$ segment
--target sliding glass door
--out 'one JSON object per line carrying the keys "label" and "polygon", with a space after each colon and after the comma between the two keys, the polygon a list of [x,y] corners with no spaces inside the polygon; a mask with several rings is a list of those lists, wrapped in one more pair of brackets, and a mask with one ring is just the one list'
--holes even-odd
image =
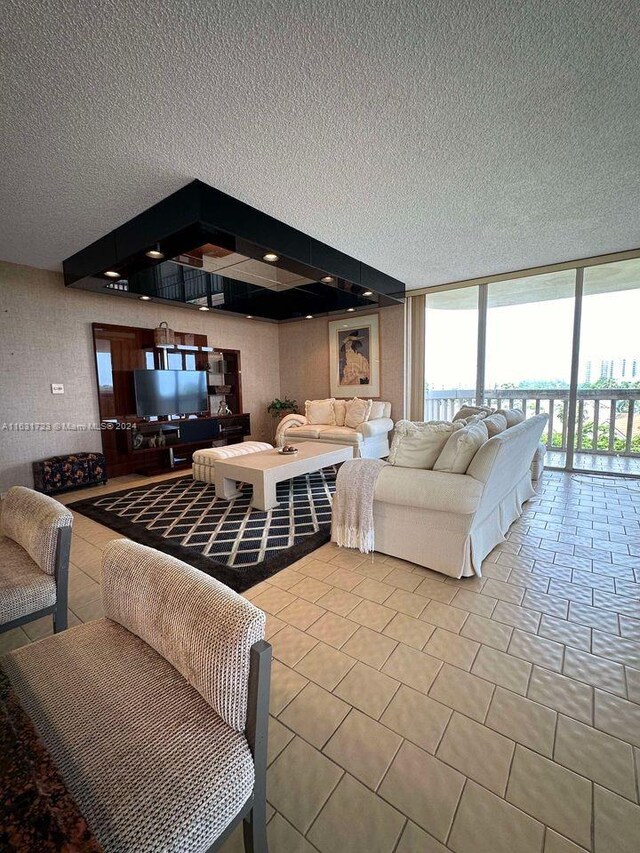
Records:
{"label": "sliding glass door", "polygon": [[465,287],[444,289],[425,296],[425,420],[450,419],[461,405],[475,400],[492,406],[523,408],[529,416],[542,411],[550,415],[545,435],[548,467],[640,476],[640,258]]}

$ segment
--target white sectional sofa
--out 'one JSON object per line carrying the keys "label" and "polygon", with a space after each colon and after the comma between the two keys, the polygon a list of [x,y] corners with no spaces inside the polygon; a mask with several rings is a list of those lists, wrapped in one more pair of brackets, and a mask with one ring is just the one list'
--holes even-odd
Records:
{"label": "white sectional sofa", "polygon": [[[355,427],[344,426],[344,419],[337,410],[331,417],[332,423],[311,423],[307,415],[293,414],[285,416],[278,426],[276,434],[276,444],[281,447],[284,443],[310,441],[352,446],[355,457],[374,458],[386,457],[389,453],[389,434],[393,429],[394,423],[391,419],[391,403],[374,401],[372,411],[378,417],[370,417]],[[349,401],[332,400],[338,410]],[[307,401],[307,412],[309,412],[309,403],[328,403],[331,399],[324,401]]]}
{"label": "white sectional sofa", "polygon": [[481,574],[481,562],[495,546],[503,541],[510,526],[521,514],[523,504],[533,496],[531,465],[547,420],[547,415],[537,415],[502,432],[486,441],[475,454],[465,474],[459,474],[390,465],[383,468],[377,480],[374,503],[375,550],[406,560],[456,578]]}

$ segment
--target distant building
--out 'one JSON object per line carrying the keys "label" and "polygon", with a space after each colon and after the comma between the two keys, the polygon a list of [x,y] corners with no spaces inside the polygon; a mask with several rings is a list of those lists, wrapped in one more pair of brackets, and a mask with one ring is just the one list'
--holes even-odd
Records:
{"label": "distant building", "polygon": [[[618,359],[605,359],[600,361],[598,378],[605,380],[622,380],[631,381],[640,379],[640,358],[620,358]],[[588,360],[585,366],[584,381],[588,383],[594,380],[594,365],[592,360]]]}

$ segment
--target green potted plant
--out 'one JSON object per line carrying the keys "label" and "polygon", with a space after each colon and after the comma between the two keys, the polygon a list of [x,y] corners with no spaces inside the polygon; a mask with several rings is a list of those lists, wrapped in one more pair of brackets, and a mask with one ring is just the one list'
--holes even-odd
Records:
{"label": "green potted plant", "polygon": [[295,400],[291,400],[287,398],[281,399],[276,398],[267,406],[267,412],[279,420],[283,418],[285,415],[297,412],[297,403]]}

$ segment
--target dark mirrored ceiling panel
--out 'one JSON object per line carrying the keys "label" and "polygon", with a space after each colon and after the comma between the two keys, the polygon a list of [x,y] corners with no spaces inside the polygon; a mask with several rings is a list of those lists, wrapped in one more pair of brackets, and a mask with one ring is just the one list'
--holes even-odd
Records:
{"label": "dark mirrored ceiling panel", "polygon": [[196,310],[221,311],[279,322],[309,316],[399,304],[405,299],[404,284],[197,180],[63,262],[66,285],[111,295],[177,304]]}

